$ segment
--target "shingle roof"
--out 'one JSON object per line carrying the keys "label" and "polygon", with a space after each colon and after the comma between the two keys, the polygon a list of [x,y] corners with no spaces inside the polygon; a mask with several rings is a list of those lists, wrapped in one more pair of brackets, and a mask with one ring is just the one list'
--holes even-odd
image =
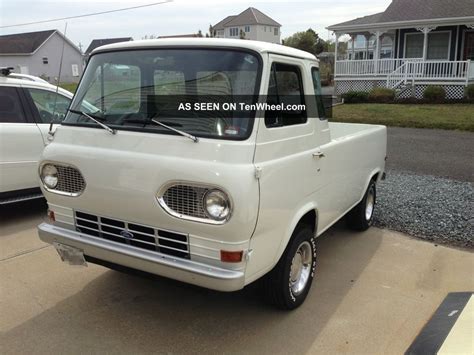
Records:
{"label": "shingle roof", "polygon": [[121,38],[112,38],[98,39],[94,39],[90,44],[85,52],[85,56],[91,53],[94,49],[103,45],[111,44],[120,42],[124,42],[133,40],[133,38],[131,37],[125,37]]}
{"label": "shingle roof", "polygon": [[56,30],[47,30],[45,31],[33,32],[5,35],[0,36],[0,54],[30,54],[36,51]]}
{"label": "shingle roof", "polygon": [[408,21],[412,20],[441,18],[462,17],[474,16],[474,0],[394,0],[385,11],[378,22]]}
{"label": "shingle roof", "polygon": [[432,19],[449,18],[466,17],[474,16],[474,0],[392,0],[387,9],[383,12],[330,26],[329,28],[341,26],[362,25],[368,25],[380,23],[386,23],[404,21],[429,20]]}
{"label": "shingle roof", "polygon": [[383,14],[383,12],[374,14],[362,17],[359,18],[334,25],[332,26],[336,26],[345,25],[343,26],[350,25],[356,25],[371,24],[378,23],[380,18]]}
{"label": "shingle roof", "polygon": [[221,30],[225,27],[236,26],[252,25],[259,24],[263,25],[276,26],[280,27],[282,25],[277,22],[262,12],[255,8],[250,7],[238,15],[234,16],[229,16],[224,19],[214,26],[213,25],[213,29],[217,30]]}
{"label": "shingle roof", "polygon": [[214,30],[222,30],[224,29],[224,25],[235,18],[236,17],[238,16],[234,15],[230,15],[232,16],[228,16],[219,22],[215,25],[213,27]]}

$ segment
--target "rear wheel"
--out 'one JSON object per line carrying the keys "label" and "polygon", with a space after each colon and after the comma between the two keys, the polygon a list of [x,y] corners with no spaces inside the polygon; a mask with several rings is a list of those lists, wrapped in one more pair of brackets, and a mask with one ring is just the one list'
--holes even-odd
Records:
{"label": "rear wheel", "polygon": [[314,275],[316,264],[316,245],[314,233],[310,227],[303,226],[296,229],[290,242],[275,268],[268,274],[264,277],[263,282],[264,292],[266,297],[269,302],[282,309],[289,310],[295,309],[303,303],[310,289]]}
{"label": "rear wheel", "polygon": [[373,221],[373,216],[375,208],[376,200],[376,184],[373,179],[369,184],[368,188],[361,202],[357,205],[349,212],[348,217],[348,223],[349,227],[355,230],[360,231],[365,231],[372,225]]}

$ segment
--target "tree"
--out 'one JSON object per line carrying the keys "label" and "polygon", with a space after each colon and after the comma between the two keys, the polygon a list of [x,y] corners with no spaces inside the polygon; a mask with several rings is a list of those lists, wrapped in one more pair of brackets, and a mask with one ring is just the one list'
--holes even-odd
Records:
{"label": "tree", "polygon": [[245,39],[245,32],[241,29],[239,34],[239,38],[241,39]]}
{"label": "tree", "polygon": [[199,29],[197,35],[197,37],[203,37],[202,31]]}
{"label": "tree", "polygon": [[298,32],[289,37],[285,38],[282,42],[284,45],[306,51],[315,55],[316,55],[324,51],[326,46],[326,42],[318,36],[318,34],[312,29],[310,28],[306,31]]}

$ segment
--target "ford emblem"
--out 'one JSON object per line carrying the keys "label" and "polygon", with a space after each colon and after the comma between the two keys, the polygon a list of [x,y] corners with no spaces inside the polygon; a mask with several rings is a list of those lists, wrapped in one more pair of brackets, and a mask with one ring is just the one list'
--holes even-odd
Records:
{"label": "ford emblem", "polygon": [[124,230],[120,232],[120,235],[125,238],[128,239],[133,239],[134,235],[131,232]]}

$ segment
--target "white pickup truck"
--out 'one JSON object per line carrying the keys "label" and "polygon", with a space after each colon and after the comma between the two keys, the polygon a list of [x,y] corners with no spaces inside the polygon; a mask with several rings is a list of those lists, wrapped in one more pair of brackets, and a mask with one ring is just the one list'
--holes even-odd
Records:
{"label": "white pickup truck", "polygon": [[[294,309],[302,303],[308,294],[317,265],[316,238],[346,214],[350,227],[363,231],[371,225],[376,195],[376,183],[383,178],[386,155],[386,127],[370,125],[328,123],[317,95],[320,90],[318,62],[314,55],[284,46],[253,41],[218,39],[162,39],[122,43],[100,47],[93,52],[65,120],[56,130],[53,142],[46,147],[39,166],[43,192],[48,201],[50,222],[39,225],[39,236],[43,241],[54,244],[63,260],[75,264],[97,263],[107,266],[132,268],[220,291],[236,291],[259,279],[270,301],[283,309]],[[205,100],[218,92],[223,98],[243,96],[247,102],[281,104],[284,97],[291,96],[292,108],[237,110],[223,113]],[[191,97],[193,110],[174,110],[154,99],[174,96]],[[85,99],[97,108],[97,112],[87,113],[79,110]]]}

